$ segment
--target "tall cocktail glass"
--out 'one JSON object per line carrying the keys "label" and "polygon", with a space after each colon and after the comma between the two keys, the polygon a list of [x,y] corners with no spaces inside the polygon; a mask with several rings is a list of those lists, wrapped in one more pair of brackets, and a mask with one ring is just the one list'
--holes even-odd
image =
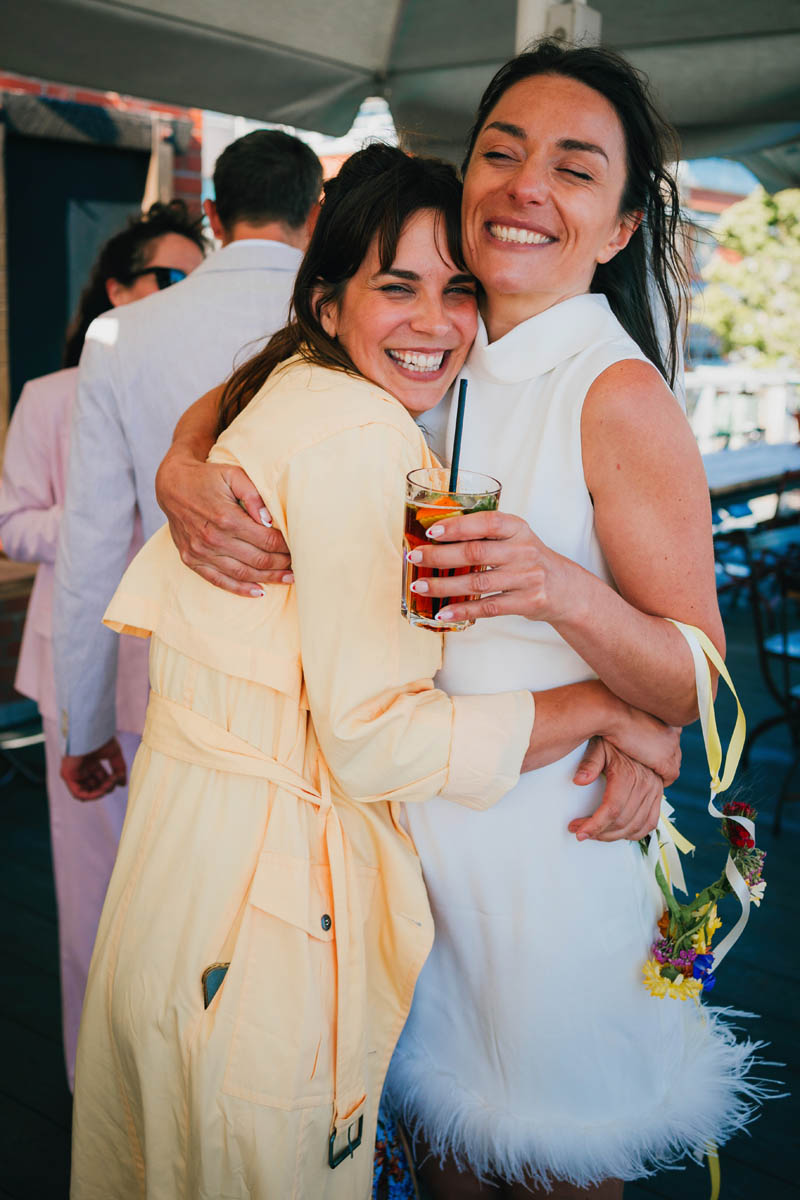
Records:
{"label": "tall cocktail glass", "polygon": [[445,468],[421,468],[408,473],[406,488],[402,612],[412,624],[443,631],[459,631],[470,627],[475,621],[445,622],[438,620],[436,614],[450,603],[457,603],[468,598],[453,596],[443,599],[411,591],[411,584],[418,579],[460,576],[469,573],[469,566],[448,570],[423,567],[408,561],[408,551],[432,544],[426,532],[435,525],[458,515],[497,509],[502,485],[490,476],[459,469],[455,491],[449,487],[450,470]]}

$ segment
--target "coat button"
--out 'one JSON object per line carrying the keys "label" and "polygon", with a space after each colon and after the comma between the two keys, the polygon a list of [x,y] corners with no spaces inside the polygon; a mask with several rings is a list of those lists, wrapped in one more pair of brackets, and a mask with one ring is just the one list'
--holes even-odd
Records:
{"label": "coat button", "polygon": [[327,932],[331,928],[332,922],[331,918],[328,914],[324,914],[321,919],[321,925],[323,930]]}

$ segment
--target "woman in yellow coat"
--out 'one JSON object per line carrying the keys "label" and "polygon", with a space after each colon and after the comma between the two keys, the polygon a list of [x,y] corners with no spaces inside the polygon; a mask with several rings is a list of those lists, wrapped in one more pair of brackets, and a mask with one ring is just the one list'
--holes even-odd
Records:
{"label": "woman in yellow coat", "polygon": [[497,803],[524,771],[559,757],[594,733],[606,733],[639,756],[668,757],[667,739],[656,722],[613,700],[596,680],[575,688],[567,712],[558,695],[542,694],[533,737],[534,697],[529,691],[451,698],[432,685],[441,657],[441,636],[406,624],[399,610],[404,480],[408,471],[435,463],[412,417],[432,407],[457,375],[476,329],[475,284],[462,265],[458,232],[460,188],[453,169],[377,145],[355,156],[331,185],[295,291],[295,319],[264,352],[274,368],[259,391],[246,365],[226,388],[222,434],[211,457],[245,467],[292,547],[295,587],[270,589],[258,604],[219,591],[183,566],[165,528],[148,543],[128,571],[105,617],[111,628],[150,638],[151,697],[143,739],[132,773],[128,813],[95,947],[81,1029],[76,1083],[72,1186],[73,1200],[366,1200],[370,1190],[375,1126],[383,1079],[432,938],[432,922],[416,852],[397,819],[396,803],[440,796],[478,810]]}

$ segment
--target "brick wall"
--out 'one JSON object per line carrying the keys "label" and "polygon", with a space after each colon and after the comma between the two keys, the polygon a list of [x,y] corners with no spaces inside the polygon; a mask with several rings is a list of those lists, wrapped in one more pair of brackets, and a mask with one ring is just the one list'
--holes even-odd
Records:
{"label": "brick wall", "polygon": [[174,196],[183,199],[189,208],[198,212],[201,202],[202,180],[202,123],[198,112],[198,122],[193,124],[192,135],[187,153],[180,155],[176,154],[174,162]]}
{"label": "brick wall", "polygon": [[202,110],[188,109],[164,103],[121,95],[115,92],[102,92],[82,87],[50,82],[5,72],[0,69],[0,91],[22,93],[115,109],[121,112],[160,114],[166,118],[179,117],[190,120],[192,124],[192,136],[187,152],[174,157],[174,195],[184,200],[192,210],[199,211],[202,186],[201,163],[202,137]]}

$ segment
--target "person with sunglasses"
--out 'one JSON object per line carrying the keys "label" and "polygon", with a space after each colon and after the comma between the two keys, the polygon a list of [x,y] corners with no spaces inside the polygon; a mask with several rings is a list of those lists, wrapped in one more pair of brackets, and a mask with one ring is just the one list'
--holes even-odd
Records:
{"label": "person with sunglasses", "polygon": [[175,267],[157,266],[150,266],[134,273],[131,277],[133,281],[150,276],[154,278],[157,289],[161,291],[186,278],[187,272]]}
{"label": "person with sunglasses", "polygon": [[[124,786],[92,807],[77,804],[59,775],[61,762],[52,656],[52,612],[54,563],[66,483],[70,422],[78,385],[78,363],[89,324],[107,310],[131,303],[185,278],[203,259],[205,244],[200,224],[180,202],[153,205],[146,214],[139,214],[101,247],[67,334],[62,369],[30,381],[23,389],[9,426],[0,492],[0,534],[5,552],[13,559],[39,564],[24,630],[15,685],[18,691],[38,703],[44,728],[52,848],[58,914],[63,1040],[68,1082],[73,1087],[78,1026],[93,942],[126,808],[128,788]],[[122,779],[138,747],[147,695],[147,654],[131,641],[120,649],[116,726],[121,758],[119,769]],[[138,522],[127,556],[132,557],[143,541]]]}
{"label": "person with sunglasses", "polygon": [[124,229],[110,238],[102,247],[95,262],[67,332],[63,363],[65,369],[77,368],[89,327],[95,319],[109,310],[143,298],[184,280],[202,261],[208,248],[199,220],[191,215],[182,201],[173,201],[168,204],[154,203],[146,213],[131,218]]}

